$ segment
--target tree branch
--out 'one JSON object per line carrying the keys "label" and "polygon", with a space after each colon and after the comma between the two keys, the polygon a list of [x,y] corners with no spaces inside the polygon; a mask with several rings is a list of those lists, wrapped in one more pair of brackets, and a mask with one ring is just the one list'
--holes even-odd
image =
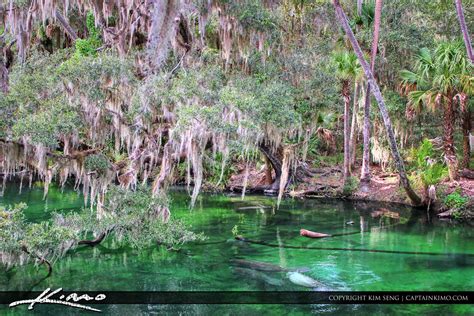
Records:
{"label": "tree branch", "polygon": [[34,257],[38,259],[40,264],[44,264],[47,266],[48,272],[48,273],[45,278],[49,277],[52,273],[52,266],[50,262],[46,259],[30,252],[29,251],[26,247],[27,246],[22,245],[21,248],[22,251],[29,255]]}
{"label": "tree branch", "polygon": [[75,31],[74,30],[69,24],[61,13],[57,10],[55,12],[55,16],[64,29],[64,30],[73,41],[76,41],[78,37]]}

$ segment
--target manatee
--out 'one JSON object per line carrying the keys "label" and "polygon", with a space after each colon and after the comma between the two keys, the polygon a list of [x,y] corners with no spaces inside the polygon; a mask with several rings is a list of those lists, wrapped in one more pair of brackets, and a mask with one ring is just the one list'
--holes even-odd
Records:
{"label": "manatee", "polygon": [[301,286],[313,288],[317,288],[322,287],[324,286],[319,282],[308,276],[302,274],[298,272],[288,272],[287,275],[290,281],[295,284]]}
{"label": "manatee", "polygon": [[307,268],[284,268],[278,265],[273,264],[269,263],[255,261],[251,261],[242,259],[231,259],[231,263],[235,266],[254,270],[270,272],[286,272],[291,271],[306,272],[310,270]]}
{"label": "manatee", "polygon": [[235,267],[234,270],[238,275],[244,276],[250,279],[258,281],[262,281],[267,284],[274,286],[282,286],[284,283],[281,279],[275,278],[268,275],[264,272],[254,270],[246,268]]}

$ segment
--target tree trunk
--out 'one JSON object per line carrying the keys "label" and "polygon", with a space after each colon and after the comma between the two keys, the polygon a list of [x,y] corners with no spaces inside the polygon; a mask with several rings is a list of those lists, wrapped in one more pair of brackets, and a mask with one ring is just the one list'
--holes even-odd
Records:
{"label": "tree trunk", "polygon": [[472,63],[474,64],[474,55],[472,50],[472,46],[465,19],[463,11],[462,4],[461,0],[455,0],[457,15],[462,33],[464,41],[466,48],[467,54]]}
{"label": "tree trunk", "polygon": [[[281,146],[275,151],[270,148],[264,141],[263,141],[258,144],[258,148],[266,158],[271,166],[271,167],[275,172],[275,176],[270,184],[266,186],[261,187],[258,189],[263,189],[268,192],[278,193],[280,189],[280,183],[282,178],[283,172],[284,154],[284,150],[282,146]],[[304,180],[305,176],[312,176],[314,175],[310,168],[304,163],[298,162],[295,168],[289,168],[289,172],[284,189],[291,183],[298,183]]]}
{"label": "tree trunk", "polygon": [[[370,173],[370,109],[371,105],[370,98],[371,97],[370,90],[370,86],[368,83],[366,90],[364,108],[364,116],[363,139],[363,158],[361,172],[361,183],[364,185],[369,185],[371,176]],[[374,22],[374,33],[372,45],[371,58],[371,71],[374,72],[375,61],[377,50],[381,18],[382,8],[382,0],[377,0],[376,2]]]}
{"label": "tree trunk", "polygon": [[2,60],[0,60],[0,90],[5,96],[8,92],[9,83],[8,85],[9,78],[9,74],[8,70],[5,65],[2,58]]}
{"label": "tree trunk", "polygon": [[363,0],[357,0],[357,13],[360,17],[362,14],[362,8]]}
{"label": "tree trunk", "polygon": [[371,127],[370,118],[370,106],[371,108],[370,99],[370,86],[368,83],[365,95],[364,110],[363,138],[363,154],[360,180],[362,185],[368,185],[371,179],[370,170],[370,131]]}
{"label": "tree trunk", "polygon": [[363,53],[348,23],[347,18],[340,5],[338,0],[333,0],[336,13],[336,17],[344,30],[350,41],[367,78],[368,83],[371,87],[372,92],[378,104],[385,127],[390,145],[391,151],[399,173],[401,183],[408,196],[414,205],[419,206],[422,202],[420,198],[411,187],[405,169],[404,162],[399,152],[390,118],[382,95],[379,87],[376,82],[369,65],[364,58]]}
{"label": "tree trunk", "polygon": [[451,181],[458,180],[458,163],[455,151],[454,144],[454,133],[455,115],[453,105],[453,97],[451,92],[448,92],[447,97],[444,103],[444,122],[443,126],[444,130],[444,149],[445,159],[448,167],[449,175]]}
{"label": "tree trunk", "polygon": [[271,190],[275,192],[275,193],[279,191],[280,181],[282,173],[282,153],[278,150],[277,154],[273,152],[270,147],[263,142],[261,142],[258,146],[261,152],[263,153],[270,163],[272,167],[275,172],[275,177],[269,187],[269,190]]}
{"label": "tree trunk", "polygon": [[265,155],[264,154],[265,166],[265,181],[267,185],[271,185],[273,181],[272,176],[272,166],[267,156]]}
{"label": "tree trunk", "polygon": [[6,46],[6,44],[3,39],[0,39],[0,90],[3,94],[7,94],[8,93],[9,83],[9,71],[7,67],[8,60],[7,56],[8,46]]}
{"label": "tree trunk", "polygon": [[343,169],[344,185],[348,185],[349,177],[351,176],[350,169],[350,92],[349,81],[345,80],[342,83],[342,89],[341,93],[344,99],[344,167]]}
{"label": "tree trunk", "polygon": [[357,116],[359,109],[359,96],[361,88],[361,86],[356,80],[354,92],[353,109],[351,126],[350,143],[351,170],[353,170],[355,165],[356,159],[357,136],[358,132]]}
{"label": "tree trunk", "polygon": [[470,145],[469,136],[471,128],[471,114],[468,105],[468,99],[466,94],[462,94],[458,97],[460,97],[460,101],[462,117],[463,122],[462,123],[463,145],[463,157],[462,168],[469,168],[470,162]]}

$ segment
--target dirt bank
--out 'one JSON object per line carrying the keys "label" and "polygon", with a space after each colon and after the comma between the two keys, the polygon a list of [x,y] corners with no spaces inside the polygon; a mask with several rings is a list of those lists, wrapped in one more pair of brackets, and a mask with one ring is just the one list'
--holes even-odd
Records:
{"label": "dirt bank", "polygon": [[[357,200],[373,201],[395,203],[399,203],[407,205],[411,205],[410,201],[400,186],[397,174],[395,173],[384,172],[379,166],[371,166],[372,180],[368,188],[363,189],[357,182],[352,193],[348,195],[343,193],[343,178],[342,169],[338,167],[324,167],[318,168],[312,177],[307,177],[301,182],[295,185],[290,185],[287,191],[288,195],[293,197],[310,198],[341,198]],[[437,214],[448,210],[443,203],[443,198],[457,189],[464,196],[470,199],[469,205],[474,205],[474,180],[461,177],[459,181],[450,182],[448,181],[442,183],[437,186],[438,198],[432,207]],[[248,173],[246,192],[253,192],[267,183],[264,168],[258,169],[254,166],[250,166]],[[244,183],[246,171],[244,165],[239,165],[238,172],[231,176],[227,188],[228,190],[241,192]],[[356,166],[352,173],[357,178],[360,174],[360,166]]]}

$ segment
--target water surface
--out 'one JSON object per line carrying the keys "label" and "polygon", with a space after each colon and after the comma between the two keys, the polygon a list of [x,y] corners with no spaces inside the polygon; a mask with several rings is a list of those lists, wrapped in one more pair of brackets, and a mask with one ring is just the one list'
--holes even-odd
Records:
{"label": "water surface", "polygon": [[[95,248],[81,247],[55,263],[52,276],[33,287],[45,273],[44,268],[26,265],[0,275],[0,290],[43,290],[48,287],[74,291],[100,291],[111,290],[134,291],[282,291],[306,291],[319,290],[299,286],[290,282],[286,272],[253,270],[238,264],[233,260],[245,260],[275,264],[284,268],[304,268],[304,274],[320,282],[323,289],[342,291],[422,291],[426,290],[467,291],[474,289],[474,235],[472,227],[439,221],[429,222],[424,215],[402,206],[315,200],[284,200],[277,211],[275,198],[248,195],[243,202],[239,196],[202,194],[193,210],[188,209],[189,198],[184,190],[172,192],[172,215],[187,222],[195,232],[202,232],[209,238],[205,242],[188,244],[179,251],[167,251],[159,246],[141,250],[119,248],[110,240]],[[410,315],[414,313],[446,315],[458,314],[473,315],[474,309],[467,305],[232,305],[116,305],[101,306],[105,314],[118,315],[163,314],[163,313],[244,315],[278,314],[371,315],[403,314]],[[49,218],[52,211],[70,212],[82,206],[83,198],[71,189],[61,193],[58,188],[52,187],[46,200],[42,200],[42,187],[25,188],[20,195],[16,186],[9,186],[0,201],[1,204],[28,203],[27,216],[28,221],[41,221]],[[36,306],[35,311],[43,315],[56,311],[61,314],[77,314],[76,310],[52,306]],[[298,236],[301,228],[340,236],[321,239],[310,239]],[[234,233],[273,245],[269,246],[237,241],[233,238]],[[24,306],[13,309],[0,308],[0,313],[17,314],[29,313]],[[358,251],[354,249],[379,250],[383,252]]]}

